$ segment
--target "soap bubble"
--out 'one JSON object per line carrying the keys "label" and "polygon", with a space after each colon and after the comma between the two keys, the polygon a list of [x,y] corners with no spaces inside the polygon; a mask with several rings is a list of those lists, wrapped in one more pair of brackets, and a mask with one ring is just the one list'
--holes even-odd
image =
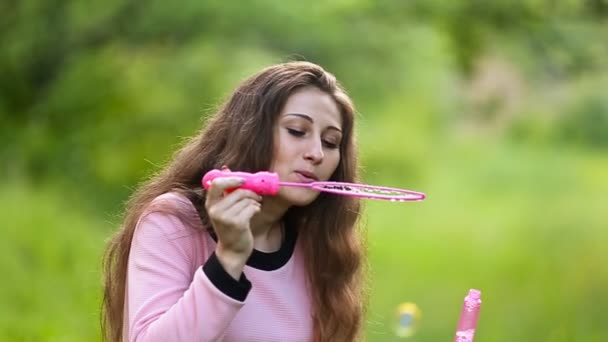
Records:
{"label": "soap bubble", "polygon": [[399,337],[404,338],[410,337],[414,335],[420,320],[421,312],[417,305],[410,302],[406,302],[399,305],[396,310],[395,334]]}

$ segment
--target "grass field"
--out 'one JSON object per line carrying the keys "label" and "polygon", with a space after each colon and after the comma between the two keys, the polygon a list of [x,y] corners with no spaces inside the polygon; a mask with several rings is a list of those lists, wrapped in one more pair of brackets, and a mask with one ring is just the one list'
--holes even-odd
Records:
{"label": "grass field", "polygon": [[[418,331],[409,341],[452,341],[463,298],[470,287],[482,290],[483,302],[476,338],[480,341],[608,341],[608,327],[604,313],[608,305],[608,217],[606,213],[608,186],[608,159],[605,155],[503,144],[461,144],[450,148],[438,149],[426,157],[414,182],[391,171],[388,178],[381,169],[366,173],[367,182],[410,188],[426,192],[429,199],[416,203],[366,202],[366,222],[370,247],[371,297],[366,335],[369,341],[397,341],[393,331],[394,310],[401,302],[414,302],[421,308],[422,316]],[[3,256],[0,261],[5,279],[0,286],[0,341],[99,341],[99,309],[101,289],[100,258],[105,240],[114,226],[115,214],[96,210],[94,197],[85,200],[54,185],[13,181],[0,184],[0,201],[5,223],[0,231]]]}

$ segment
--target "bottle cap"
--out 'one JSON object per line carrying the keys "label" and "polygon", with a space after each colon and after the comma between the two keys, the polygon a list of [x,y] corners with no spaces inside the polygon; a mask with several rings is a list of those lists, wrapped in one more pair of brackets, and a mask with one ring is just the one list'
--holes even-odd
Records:
{"label": "bottle cap", "polygon": [[481,291],[474,289],[470,289],[468,294],[469,298],[476,300],[476,299],[480,299],[481,295]]}

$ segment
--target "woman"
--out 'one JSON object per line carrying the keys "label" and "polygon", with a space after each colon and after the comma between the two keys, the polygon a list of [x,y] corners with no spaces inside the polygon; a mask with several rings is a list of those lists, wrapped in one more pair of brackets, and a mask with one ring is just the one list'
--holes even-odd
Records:
{"label": "woman", "polygon": [[277,172],[282,181],[307,182],[318,180],[353,182],[358,180],[353,105],[334,77],[319,66],[308,62],[292,62],[269,67],[243,82],[200,132],[188,141],[165,168],[136,191],[128,204],[121,230],[111,239],[104,259],[105,279],[103,326],[105,339],[116,341],[351,341],[360,339],[365,306],[364,285],[365,248],[358,224],[360,205],[356,198],[324,194],[304,188],[281,188],[278,195],[264,197],[245,189],[230,191],[243,181],[237,177],[215,178],[207,192],[201,188],[201,178],[207,171],[227,165],[233,170],[252,172],[263,171]]}

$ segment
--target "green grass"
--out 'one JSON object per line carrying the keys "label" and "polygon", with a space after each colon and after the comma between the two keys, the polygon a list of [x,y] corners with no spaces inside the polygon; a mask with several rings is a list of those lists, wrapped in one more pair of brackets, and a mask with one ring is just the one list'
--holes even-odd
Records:
{"label": "green grass", "polygon": [[604,252],[608,241],[605,209],[608,186],[608,161],[604,156],[584,155],[543,150],[530,150],[523,147],[479,146],[471,148],[452,148],[449,153],[434,155],[436,161],[428,169],[425,183],[416,184],[418,190],[427,192],[428,198],[425,202],[389,205],[378,202],[368,203],[368,222],[372,276],[372,295],[367,336],[369,341],[390,341],[399,339],[393,334],[392,322],[397,305],[402,302],[415,302],[423,313],[418,332],[410,341],[449,341],[453,338],[463,299],[470,287],[482,290],[483,303],[476,338],[481,341],[608,341],[608,329],[603,311],[608,305],[608,255]]}
{"label": "green grass", "polygon": [[105,235],[102,228],[105,224],[84,211],[77,199],[69,199],[57,189],[36,188],[22,184],[5,184],[0,187],[0,203],[3,213],[3,227],[0,231],[0,240],[3,244],[0,263],[4,278],[0,285],[2,301],[0,313],[0,341],[99,341],[99,310],[101,290],[100,261]]}
{"label": "green grass", "polygon": [[[372,276],[367,335],[369,341],[396,341],[392,326],[396,306],[403,302],[415,302],[423,312],[418,331],[409,341],[452,341],[463,298],[470,287],[483,290],[483,302],[477,335],[478,341],[607,341],[608,333],[604,311],[608,306],[608,255],[605,251],[608,244],[606,205],[608,161],[605,156],[574,151],[558,151],[520,146],[484,144],[459,144],[446,149],[439,148],[424,159],[415,177],[398,179],[391,169],[391,177],[384,178],[381,157],[368,167],[367,182],[410,188],[426,192],[429,199],[416,203],[366,202]],[[34,187],[25,183],[14,182],[0,185],[0,205],[5,223],[0,231],[3,256],[0,261],[5,279],[1,284],[0,341],[99,341],[99,307],[101,291],[100,259],[106,238],[114,226],[103,217],[110,216],[87,209],[96,202],[71,195],[56,186]]]}

